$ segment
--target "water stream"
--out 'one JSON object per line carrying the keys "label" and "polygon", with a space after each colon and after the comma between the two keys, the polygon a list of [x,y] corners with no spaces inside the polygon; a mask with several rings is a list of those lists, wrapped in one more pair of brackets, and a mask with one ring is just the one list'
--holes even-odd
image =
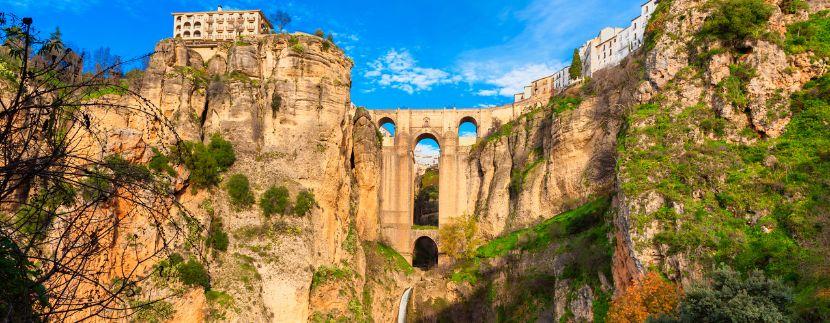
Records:
{"label": "water stream", "polygon": [[402,295],[399,306],[398,317],[397,322],[400,323],[405,323],[406,321],[407,306],[408,306],[412,290],[412,287],[410,287],[406,289]]}

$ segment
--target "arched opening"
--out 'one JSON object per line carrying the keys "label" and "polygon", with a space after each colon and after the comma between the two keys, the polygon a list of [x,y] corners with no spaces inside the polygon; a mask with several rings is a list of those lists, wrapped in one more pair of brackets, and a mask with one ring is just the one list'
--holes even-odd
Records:
{"label": "arched opening", "polygon": [[195,22],[194,25],[194,29],[200,29],[201,27],[201,23],[199,22]]}
{"label": "arched opening", "polygon": [[182,17],[181,16],[177,16],[179,17],[176,17],[176,21],[179,22],[180,22]]}
{"label": "arched opening", "polygon": [[190,37],[190,33],[189,31],[185,31],[183,34],[184,38],[188,38]]}
{"label": "arched opening", "polygon": [[185,22],[184,25],[184,29],[189,29],[191,25],[190,22]]}
{"label": "arched opening", "polygon": [[201,32],[197,30],[195,32],[194,30],[193,36],[196,37],[201,37]]}
{"label": "arched opening", "polygon": [[478,135],[478,126],[476,120],[473,118],[468,116],[463,118],[459,122],[458,132],[459,140],[459,145],[465,146],[474,144]]}
{"label": "arched opening", "polygon": [[394,122],[391,118],[385,117],[384,117],[379,120],[378,126],[379,124],[379,130],[385,138],[386,137],[390,137],[394,138],[396,134],[396,126]]}
{"label": "arched opening", "polygon": [[438,251],[437,244],[430,238],[426,236],[422,236],[415,241],[413,251],[412,266],[426,270],[428,270],[438,264]]}
{"label": "arched opening", "polygon": [[413,206],[413,224],[422,228],[420,229],[437,229],[439,218],[439,173],[440,147],[437,138],[431,134],[425,133],[416,138],[416,144],[413,151],[415,176],[415,181],[414,185],[415,196]]}

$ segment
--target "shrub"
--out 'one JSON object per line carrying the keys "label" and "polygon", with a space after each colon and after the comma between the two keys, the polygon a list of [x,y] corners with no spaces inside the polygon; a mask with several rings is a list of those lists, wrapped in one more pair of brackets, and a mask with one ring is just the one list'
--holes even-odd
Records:
{"label": "shrub", "polygon": [[643,322],[650,317],[659,317],[665,314],[675,314],[680,294],[678,288],[673,284],[665,280],[654,272],[649,272],[644,279],[625,290],[622,294],[612,301],[611,305],[608,312],[608,322]]}
{"label": "shrub", "polygon": [[732,45],[736,45],[744,40],[755,39],[761,36],[767,29],[768,20],[772,14],[773,8],[762,0],[718,0],[714,2],[714,9],[710,17],[705,21],[700,33],[705,38],[713,38],[721,40]]}
{"label": "shrub", "polygon": [[183,284],[190,286],[202,286],[205,290],[210,290],[210,277],[204,266],[194,258],[190,258],[187,262],[181,263],[178,267],[179,277]]}
{"label": "shrub", "polygon": [[172,319],[176,311],[171,303],[163,300],[157,300],[159,301],[147,302],[133,302],[131,305],[136,308],[134,315],[132,319],[138,322],[146,322],[155,323],[166,322],[171,319]]}
{"label": "shrub", "polygon": [[322,38],[326,35],[325,34],[322,29],[319,29],[319,28],[315,30],[314,35],[318,37]]}
{"label": "shrub", "polygon": [[811,15],[809,20],[792,24],[787,29],[784,48],[790,53],[795,54],[812,51],[819,57],[826,57],[830,56],[830,11],[825,10]]}
{"label": "shrub", "polygon": [[291,208],[291,203],[288,189],[283,186],[273,186],[264,192],[260,199],[259,204],[262,211],[265,216],[270,216],[274,214],[287,214]]}
{"label": "shrub", "polygon": [[790,14],[794,14],[800,11],[805,10],[809,8],[809,6],[806,1],[802,0],[782,0],[779,4],[779,6],[784,13]]}
{"label": "shrub", "polygon": [[164,172],[171,176],[176,176],[177,174],[174,168],[170,165],[170,161],[168,157],[161,153],[157,148],[153,147],[151,151],[155,154],[150,160],[148,166],[151,170],[158,172]]}
{"label": "shrub", "polygon": [[439,235],[441,238],[440,250],[453,260],[459,260],[473,257],[477,248],[481,245],[481,240],[477,237],[478,231],[477,221],[474,216],[464,214],[448,224],[444,225],[439,228]]}
{"label": "shrub", "polygon": [[226,140],[218,133],[214,133],[211,137],[209,144],[209,151],[219,167],[220,171],[224,171],[234,164],[236,158],[232,143]]}
{"label": "shrub", "polygon": [[296,45],[292,45],[291,48],[294,52],[302,54],[305,50],[302,44],[294,44]]}
{"label": "shrub", "polygon": [[187,167],[190,172],[189,180],[194,192],[200,188],[207,188],[218,184],[220,169],[215,159],[210,153],[205,145],[200,142],[196,143],[192,142],[183,142],[180,148],[177,149],[179,158],[183,164]]}
{"label": "shrub", "polygon": [[246,208],[252,205],[255,200],[254,196],[250,189],[248,178],[242,174],[234,174],[228,179],[227,190],[232,204],[237,207]]}
{"label": "shrub", "polygon": [[294,210],[295,215],[302,216],[307,215],[309,211],[313,209],[317,205],[314,196],[312,192],[307,190],[303,190],[297,195]]}
{"label": "shrub", "polygon": [[332,280],[347,279],[353,277],[353,272],[347,267],[334,267],[320,266],[314,273],[312,279],[311,286],[311,290],[319,286],[323,285],[327,282]]}
{"label": "shrub", "polygon": [[111,195],[115,193],[115,187],[107,176],[98,171],[93,171],[83,180],[82,185],[81,194],[84,200],[88,202],[97,201],[102,201],[108,199]]}
{"label": "shrub", "polygon": [[710,284],[693,286],[686,293],[685,297],[680,304],[680,321],[687,322],[783,322],[788,320],[789,313],[788,308],[793,300],[790,290],[779,281],[767,279],[761,271],[752,271],[745,279],[739,273],[726,266],[712,272]]}
{"label": "shrub", "polygon": [[214,217],[211,220],[209,227],[206,241],[209,246],[216,250],[222,251],[226,251],[229,244],[228,234],[224,231],[221,219],[222,218]]}

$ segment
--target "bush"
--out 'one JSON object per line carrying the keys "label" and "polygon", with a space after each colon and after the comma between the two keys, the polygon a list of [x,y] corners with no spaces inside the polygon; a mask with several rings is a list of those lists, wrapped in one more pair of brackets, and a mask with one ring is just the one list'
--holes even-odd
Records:
{"label": "bush", "polygon": [[232,143],[226,140],[220,134],[216,133],[211,136],[209,147],[209,151],[215,160],[221,171],[226,171],[229,167],[233,165],[236,160],[236,158]]}
{"label": "bush", "polygon": [[175,157],[175,161],[184,165],[190,172],[190,176],[189,180],[194,192],[198,189],[211,187],[219,183],[219,174],[227,169],[235,162],[236,158],[232,144],[224,139],[218,134],[213,134],[209,143],[207,146],[201,142],[183,142],[178,146],[174,148],[171,156]]}
{"label": "bush", "polygon": [[608,322],[643,322],[650,317],[659,317],[665,314],[670,314],[675,313],[680,296],[679,291],[674,284],[665,280],[654,272],[649,272],[644,279],[625,290],[622,294],[612,301],[611,305],[608,312]]}
{"label": "bush", "polygon": [[167,173],[170,177],[178,175],[174,168],[170,165],[170,161],[168,157],[161,153],[157,148],[153,147],[151,151],[155,154],[150,160],[148,167],[152,170],[160,173],[163,172]]}
{"label": "bush", "polygon": [[794,54],[802,53],[808,51],[813,51],[818,57],[826,57],[830,56],[830,11],[825,10],[811,15],[809,20],[792,24],[788,26],[785,40],[785,48],[789,53]]}
{"label": "bush", "polygon": [[283,186],[272,186],[265,192],[263,194],[260,199],[259,204],[262,211],[265,216],[270,216],[274,214],[282,214],[280,215],[288,214],[291,208],[291,203],[288,189]]}
{"label": "bush", "polygon": [[326,35],[325,34],[322,29],[319,29],[319,28],[315,30],[314,35],[318,37],[322,38]]}
{"label": "bush", "polygon": [[233,174],[228,180],[227,185],[227,189],[231,202],[231,204],[237,207],[246,208],[252,205],[255,200],[254,196],[250,189],[248,178],[242,174]]}
{"label": "bush", "polygon": [[206,241],[209,246],[216,250],[222,251],[226,251],[229,244],[228,234],[224,231],[222,223],[221,218],[215,217],[212,218],[209,226],[208,233]]}
{"label": "bush", "polygon": [[736,45],[745,40],[756,39],[766,32],[768,20],[772,14],[773,8],[762,0],[718,0],[714,2],[714,10],[710,17],[707,18],[701,30],[701,35],[705,38],[713,38],[721,40],[732,45]]}
{"label": "bush", "polygon": [[178,266],[179,277],[183,284],[190,286],[202,286],[205,290],[210,290],[210,277],[207,271],[202,264],[192,257],[187,261]]}
{"label": "bush", "polygon": [[305,50],[303,45],[301,44],[294,44],[296,45],[292,45],[291,48],[294,52],[302,54]]}
{"label": "bush", "polygon": [[295,204],[294,209],[294,214],[300,216],[304,216],[317,205],[314,196],[312,192],[307,190],[303,190],[297,195]]}
{"label": "bush", "polygon": [[439,235],[441,238],[441,251],[453,260],[458,260],[472,258],[475,254],[476,249],[481,245],[481,240],[477,237],[478,231],[477,221],[474,216],[466,214],[455,219],[450,223],[439,227]]}
{"label": "bush", "polygon": [[687,322],[781,322],[788,321],[788,308],[793,300],[790,290],[778,281],[767,279],[761,271],[752,271],[745,279],[739,273],[727,267],[722,267],[712,273],[712,280],[710,284],[693,286],[687,292],[680,305],[680,321]]}

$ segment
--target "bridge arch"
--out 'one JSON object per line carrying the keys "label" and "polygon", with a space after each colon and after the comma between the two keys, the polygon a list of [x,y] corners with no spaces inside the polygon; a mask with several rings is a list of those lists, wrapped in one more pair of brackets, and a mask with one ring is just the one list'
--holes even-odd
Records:
{"label": "bridge arch", "polygon": [[440,135],[436,135],[431,132],[426,131],[428,132],[423,132],[414,137],[412,144],[413,149],[419,142],[425,139],[432,139],[438,144],[439,150],[443,147],[442,139]]}
{"label": "bridge arch", "polygon": [[433,239],[427,236],[422,236],[415,240],[413,245],[412,260],[412,266],[427,270],[438,264],[438,256],[439,256],[437,244]]}
{"label": "bridge arch", "polygon": [[378,127],[387,130],[391,136],[391,137],[395,137],[396,136],[398,131],[397,126],[397,125],[393,119],[389,117],[383,117],[378,120]]}

